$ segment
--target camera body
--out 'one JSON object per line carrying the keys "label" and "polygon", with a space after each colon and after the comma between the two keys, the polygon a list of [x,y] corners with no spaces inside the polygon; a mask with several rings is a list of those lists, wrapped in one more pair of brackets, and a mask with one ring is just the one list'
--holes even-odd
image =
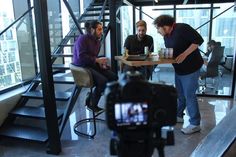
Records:
{"label": "camera body", "polygon": [[153,130],[158,129],[164,126],[172,126],[176,124],[177,100],[177,94],[175,89],[173,86],[157,84],[148,82],[142,79],[140,73],[135,72],[133,73],[127,73],[124,78],[124,79],[119,82],[114,82],[107,84],[107,87],[105,91],[106,101],[106,116],[107,122],[109,129],[119,132],[130,131],[134,130],[139,131],[152,129]]}

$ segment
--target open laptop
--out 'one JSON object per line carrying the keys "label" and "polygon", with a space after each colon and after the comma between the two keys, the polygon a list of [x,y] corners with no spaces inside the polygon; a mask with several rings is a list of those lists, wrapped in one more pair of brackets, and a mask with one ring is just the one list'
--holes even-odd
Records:
{"label": "open laptop", "polygon": [[127,55],[129,56],[125,59],[128,61],[143,61],[147,59],[148,58],[148,54],[140,54],[138,55]]}

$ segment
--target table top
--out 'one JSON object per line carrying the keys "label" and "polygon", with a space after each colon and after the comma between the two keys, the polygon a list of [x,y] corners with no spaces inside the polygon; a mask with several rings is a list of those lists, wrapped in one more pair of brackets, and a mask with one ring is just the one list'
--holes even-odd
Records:
{"label": "table top", "polygon": [[127,62],[126,57],[122,56],[115,56],[115,58],[116,60],[121,62],[127,65],[132,66],[146,66],[150,65],[165,64],[170,64],[175,63],[177,62],[173,59],[161,59],[156,56],[151,56],[145,60],[143,61],[128,61]]}

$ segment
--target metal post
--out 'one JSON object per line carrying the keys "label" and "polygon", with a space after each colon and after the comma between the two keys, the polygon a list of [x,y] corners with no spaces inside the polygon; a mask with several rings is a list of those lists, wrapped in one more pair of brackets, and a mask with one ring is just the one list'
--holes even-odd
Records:
{"label": "metal post", "polygon": [[213,9],[213,3],[211,3],[211,5],[210,9],[211,7],[210,12],[210,17],[209,30],[209,40],[208,40],[209,42],[212,38],[212,31],[213,17],[213,11],[214,7]]}
{"label": "metal post", "polygon": [[[29,21],[30,25],[28,26],[29,28],[28,30],[30,31],[32,44],[33,51],[34,67],[35,71],[35,75],[37,75],[39,72],[37,66],[37,58],[35,42],[34,30],[33,23],[33,15],[31,10],[29,13]],[[32,1],[28,0],[28,8],[32,7],[31,6],[31,2]]]}
{"label": "metal post", "polygon": [[49,32],[48,23],[47,4],[47,0],[34,0],[36,25],[37,42],[38,46],[39,58],[40,69],[42,82],[43,98],[45,109],[46,121],[48,136],[48,148],[47,153],[52,154],[58,155],[61,151],[61,146],[59,133],[59,129],[57,116],[56,107],[55,95],[54,91],[53,78],[51,62]]}
{"label": "metal post", "polygon": [[135,8],[137,7],[133,6],[132,7],[133,11],[132,9],[133,13],[133,34],[136,34],[136,25],[135,27],[136,19],[136,15]]}
{"label": "metal post", "polygon": [[140,5],[139,10],[140,17],[139,15],[139,17],[141,21],[143,17],[142,16],[142,7]]}
{"label": "metal post", "polygon": [[111,50],[111,59],[112,71],[117,72],[117,63],[114,58],[118,54],[117,49],[117,44],[116,46],[117,40],[116,23],[116,2],[113,0],[109,0],[109,4],[110,18],[110,34]]}

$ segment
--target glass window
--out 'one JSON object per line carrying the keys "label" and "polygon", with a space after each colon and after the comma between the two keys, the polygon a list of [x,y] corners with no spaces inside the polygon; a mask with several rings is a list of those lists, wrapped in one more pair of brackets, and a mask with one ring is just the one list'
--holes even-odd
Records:
{"label": "glass window", "polygon": [[[14,84],[23,81],[20,79],[15,80],[15,62],[20,62],[18,48],[16,30],[19,28],[17,27],[18,23],[14,25],[3,34],[0,39],[0,48],[1,46],[0,54],[1,52],[0,58],[1,56],[0,65],[0,77],[1,81],[0,90],[5,89],[11,86],[12,86],[14,80]],[[0,0],[0,20],[1,18],[0,30],[4,30],[7,27],[15,20],[13,6],[12,1],[8,1]],[[18,71],[18,78],[21,78],[21,71]],[[28,34],[24,36],[24,39],[28,37]],[[30,25],[28,24],[20,21],[26,25]],[[27,43],[28,48],[29,47],[29,43]],[[26,11],[25,9],[24,12]]]}
{"label": "glass window", "polygon": [[15,64],[13,63],[9,63],[11,64],[7,64],[7,68],[6,69],[8,74],[15,73]]}
{"label": "glass window", "polygon": [[[196,29],[200,33],[204,40],[204,43],[199,48],[205,52],[206,52],[207,48],[207,44],[209,37],[209,23],[201,27],[199,27],[210,20],[210,8],[209,10],[210,4],[198,4],[196,5],[177,5],[176,7],[177,9],[176,13],[177,17],[176,18],[176,22],[181,23],[186,23],[190,25],[192,27]],[[205,8],[207,9],[204,9]]]}
{"label": "glass window", "polygon": [[[132,6],[122,6],[120,11],[121,13],[121,35],[122,33],[121,38],[121,44],[123,48],[125,40],[128,36],[128,35],[132,35],[133,33],[133,15],[132,10],[133,12]],[[124,48],[120,49],[123,50],[123,49]]]}
{"label": "glass window", "polygon": [[[236,33],[236,29],[232,29],[235,28],[236,28],[236,13],[234,10],[234,8],[231,8],[231,9],[227,11],[215,19],[213,21],[212,35],[212,39],[217,40],[215,41],[220,41],[222,46],[225,46],[225,52],[224,50],[225,55],[234,55],[235,42],[236,38],[235,39]],[[224,3],[224,5],[220,4],[214,4],[214,7],[220,7],[220,9],[215,9],[213,13],[214,17],[215,16],[221,13],[233,5],[235,4],[233,3]]]}
{"label": "glass window", "polygon": [[5,74],[5,69],[4,65],[0,65],[0,76]]}
{"label": "glass window", "polygon": [[12,40],[13,38],[12,30],[7,30],[6,33],[6,40]]}
{"label": "glass window", "polygon": [[[159,16],[163,14],[167,14],[173,16],[173,5],[169,5],[171,6],[148,6],[142,7],[142,12],[143,10],[142,16],[143,20],[145,20],[147,24],[147,34],[153,37],[154,43],[154,52],[158,52],[159,49],[163,47],[165,47],[163,37],[158,33],[156,28],[153,24],[154,19]],[[167,10],[164,10],[165,9]]]}
{"label": "glass window", "polygon": [[15,39],[14,41],[10,41],[6,42],[8,43],[8,51],[17,51],[18,47],[17,49],[17,43]]}
{"label": "glass window", "polygon": [[8,58],[9,62],[15,62],[16,60],[15,51],[10,52],[8,54]]}
{"label": "glass window", "polygon": [[12,85],[12,79],[11,75],[6,75],[3,77],[4,81],[4,86],[7,86]]}
{"label": "glass window", "polygon": [[220,8],[218,9],[214,9],[213,13],[213,17],[218,16],[216,15],[222,14],[213,20],[212,31],[212,39],[213,39],[218,42],[221,42],[221,46],[225,47],[224,48],[224,58],[222,62],[222,66],[218,67],[223,75],[220,81],[219,91],[218,94],[223,95],[230,95],[232,91],[232,86],[233,78],[233,74],[235,69],[233,69],[235,62],[234,62],[236,46],[235,47],[236,39],[236,12],[234,11],[234,7],[228,10],[226,10],[234,5],[234,3],[223,3],[219,4],[214,4],[214,7]]}

